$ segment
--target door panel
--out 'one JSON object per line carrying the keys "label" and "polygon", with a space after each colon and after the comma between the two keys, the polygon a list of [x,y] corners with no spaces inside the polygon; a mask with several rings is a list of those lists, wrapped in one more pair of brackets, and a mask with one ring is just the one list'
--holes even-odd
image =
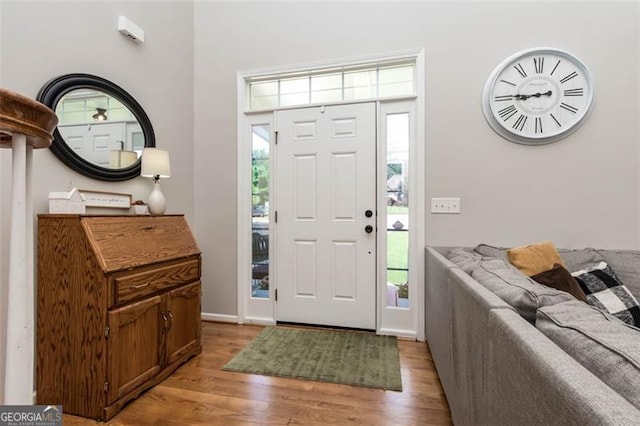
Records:
{"label": "door panel", "polygon": [[59,130],[73,150],[89,162],[105,167],[110,167],[110,154],[111,150],[121,150],[125,147],[119,143],[125,141],[125,123],[103,123],[59,126]]}
{"label": "door panel", "polygon": [[294,274],[295,278],[296,296],[309,297],[317,297],[317,273],[316,269],[317,255],[317,241],[294,240],[295,248],[295,269]]}
{"label": "door panel", "polygon": [[316,155],[294,155],[295,167],[295,174],[293,182],[295,189],[295,208],[296,220],[317,220],[317,206],[316,202],[318,197],[317,176],[317,160]]}
{"label": "door panel", "polygon": [[357,158],[355,152],[332,154],[332,171],[331,175],[332,179],[332,201],[333,214],[331,219],[335,220],[355,220],[356,196],[355,191],[357,187],[356,175]]}
{"label": "door panel", "polygon": [[356,274],[357,266],[357,247],[355,242],[337,241],[333,241],[332,250],[333,265],[332,284],[332,296],[334,299],[339,298],[352,300],[356,301],[356,288],[357,278]]}
{"label": "door panel", "polygon": [[[365,210],[376,210],[376,172],[375,168],[376,138],[375,103],[362,104],[280,111],[276,115],[278,134],[276,178],[276,202],[278,214],[276,252],[277,320],[316,324],[375,329],[376,249],[375,217],[365,217]],[[365,232],[367,224],[374,228],[370,233]]]}
{"label": "door panel", "polygon": [[109,368],[109,376],[108,405],[124,395],[157,374],[164,363],[161,353],[163,327],[160,321],[161,315],[161,300],[160,296],[156,296],[109,312],[109,323],[110,331],[108,356]]}
{"label": "door panel", "polygon": [[169,318],[169,325],[167,333],[167,363],[170,364],[179,360],[186,354],[191,352],[200,345],[201,327],[201,308],[200,304],[201,296],[201,284],[199,281],[194,283],[174,290],[169,293],[167,297],[167,315]]}

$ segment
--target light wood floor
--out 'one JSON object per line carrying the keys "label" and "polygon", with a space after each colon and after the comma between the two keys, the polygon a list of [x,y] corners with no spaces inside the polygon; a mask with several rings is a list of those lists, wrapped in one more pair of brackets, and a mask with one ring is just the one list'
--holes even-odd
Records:
{"label": "light wood floor", "polygon": [[[339,426],[347,424],[364,425],[451,425],[450,413],[426,343],[399,340],[403,392],[388,391],[351,386],[221,371],[222,367],[263,329],[257,326],[204,322],[202,331],[203,352],[179,369],[170,377],[142,395],[106,424],[113,425],[280,425],[328,425]],[[97,422],[65,414],[62,422],[66,425],[89,425]]]}

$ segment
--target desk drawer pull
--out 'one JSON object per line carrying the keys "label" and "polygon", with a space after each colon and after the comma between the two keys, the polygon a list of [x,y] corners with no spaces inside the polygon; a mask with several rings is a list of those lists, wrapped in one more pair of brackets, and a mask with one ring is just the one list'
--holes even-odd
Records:
{"label": "desk drawer pull", "polygon": [[139,285],[133,286],[131,287],[134,289],[139,289],[147,287],[151,285],[151,282],[147,282]]}

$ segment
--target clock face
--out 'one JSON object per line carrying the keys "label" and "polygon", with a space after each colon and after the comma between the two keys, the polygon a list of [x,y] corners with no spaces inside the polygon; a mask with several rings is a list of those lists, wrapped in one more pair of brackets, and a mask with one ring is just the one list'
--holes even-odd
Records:
{"label": "clock face", "polygon": [[482,98],[484,115],[491,127],[503,137],[517,143],[538,145],[553,142],[573,132],[582,124],[590,109],[593,99],[593,82],[588,70],[579,59],[564,51],[550,48],[536,48],[517,53],[506,60],[497,67],[490,76],[484,88]]}

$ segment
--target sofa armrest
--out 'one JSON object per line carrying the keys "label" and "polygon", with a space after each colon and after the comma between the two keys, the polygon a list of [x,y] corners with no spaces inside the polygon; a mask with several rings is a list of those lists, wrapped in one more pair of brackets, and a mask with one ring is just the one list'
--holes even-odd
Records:
{"label": "sofa armrest", "polygon": [[485,376],[486,368],[488,315],[491,309],[513,309],[497,296],[476,281],[443,256],[447,252],[441,252],[431,247],[427,247],[426,258],[426,322],[425,327],[427,340],[437,371],[448,401],[454,423],[459,424],[482,424],[486,418],[486,404],[484,390],[486,380]]}
{"label": "sofa armrest", "polygon": [[426,284],[425,291],[425,328],[426,340],[433,358],[440,381],[446,394],[453,392],[453,376],[452,367],[451,344],[450,297],[449,277],[451,269],[457,267],[449,261],[436,249],[432,247],[426,247],[425,266],[426,270],[425,277]]}
{"label": "sofa armrest", "polygon": [[451,310],[451,346],[452,366],[454,382],[454,396],[449,399],[454,423],[465,425],[488,424],[487,399],[486,390],[487,380],[489,344],[489,319],[491,310],[507,310],[517,316],[513,308],[489,290],[480,284],[466,273],[458,269],[452,269],[450,278]]}

